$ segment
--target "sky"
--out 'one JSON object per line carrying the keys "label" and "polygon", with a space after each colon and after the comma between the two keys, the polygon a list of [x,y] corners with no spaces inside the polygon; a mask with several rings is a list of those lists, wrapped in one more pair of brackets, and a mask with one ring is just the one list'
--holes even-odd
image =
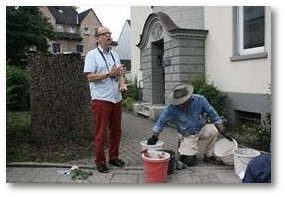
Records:
{"label": "sky", "polygon": [[102,24],[104,26],[108,27],[112,33],[112,37],[114,41],[118,41],[121,32],[126,20],[131,18],[130,17],[130,6],[113,6],[109,5],[111,6],[77,6],[79,7],[78,11],[79,13],[91,8],[92,8]]}

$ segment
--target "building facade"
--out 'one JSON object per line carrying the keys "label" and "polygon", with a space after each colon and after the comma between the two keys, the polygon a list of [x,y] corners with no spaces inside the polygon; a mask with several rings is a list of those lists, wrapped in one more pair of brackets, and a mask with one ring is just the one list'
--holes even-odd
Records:
{"label": "building facade", "polygon": [[[213,83],[217,87],[219,91],[227,95],[227,117],[231,123],[236,124],[253,123],[262,121],[271,110],[270,101],[265,94],[270,94],[271,82],[271,12],[270,7],[256,6],[235,7],[229,6],[155,6],[151,8],[152,12],[147,15],[144,22],[140,27],[134,26],[138,30],[131,30],[135,32],[142,28],[140,35],[133,33],[133,42],[138,38],[139,42],[133,44],[139,48],[139,56],[135,57],[140,60],[139,68],[131,73],[141,73],[141,77],[143,86],[142,90],[143,94],[142,101],[151,104],[165,104],[165,96],[174,85],[178,83],[188,83],[201,77],[206,77],[209,83]],[[136,20],[137,17],[141,17],[139,13],[139,8],[132,9],[138,12],[135,13],[131,12],[131,21]]]}
{"label": "building facade", "polygon": [[83,12],[78,13],[70,6],[39,6],[40,11],[48,18],[50,23],[53,25],[58,39],[56,40],[52,40],[49,42],[50,46],[50,53],[70,53],[75,52],[79,53],[83,56],[85,56],[87,52],[96,47],[95,36],[95,30],[102,25],[100,21],[94,12],[93,9],[89,9]]}
{"label": "building facade", "polygon": [[131,22],[130,20],[126,20],[123,27],[117,42],[117,46],[113,48],[115,52],[116,51],[119,54],[121,62],[126,68],[126,77],[129,82],[131,79],[130,70],[131,72]]}

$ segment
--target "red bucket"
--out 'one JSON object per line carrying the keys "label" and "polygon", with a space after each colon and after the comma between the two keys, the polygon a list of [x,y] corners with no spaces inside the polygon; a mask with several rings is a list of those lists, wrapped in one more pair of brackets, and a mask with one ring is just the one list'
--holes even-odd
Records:
{"label": "red bucket", "polygon": [[[149,183],[163,183],[167,181],[167,172],[170,158],[170,154],[166,152],[164,152],[164,154],[163,158],[156,158],[150,157],[150,158],[145,156],[144,153],[142,155],[144,167],[146,182]],[[163,153],[160,151],[149,151],[150,153],[150,155],[158,155],[159,153]]]}

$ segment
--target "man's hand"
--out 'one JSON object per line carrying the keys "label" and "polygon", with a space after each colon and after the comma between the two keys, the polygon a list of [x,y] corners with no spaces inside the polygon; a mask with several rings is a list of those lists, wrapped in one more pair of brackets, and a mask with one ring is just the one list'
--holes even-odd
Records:
{"label": "man's hand", "polygon": [[225,137],[225,138],[231,141],[233,141],[233,139],[230,133],[225,129],[220,133]]}
{"label": "man's hand", "polygon": [[147,145],[155,145],[158,140],[158,137],[154,134],[155,135],[151,135],[153,136],[147,140]]}
{"label": "man's hand", "polygon": [[119,88],[121,92],[122,91],[127,91],[128,89],[128,85],[130,84],[124,84],[119,86],[121,87]]}
{"label": "man's hand", "polygon": [[114,65],[111,71],[108,73],[111,79],[112,78],[117,77],[119,75],[120,69],[115,66],[117,65]]}

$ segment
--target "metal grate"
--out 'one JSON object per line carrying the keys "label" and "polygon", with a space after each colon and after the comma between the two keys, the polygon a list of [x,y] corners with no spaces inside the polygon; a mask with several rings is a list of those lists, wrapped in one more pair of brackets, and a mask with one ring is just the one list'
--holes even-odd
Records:
{"label": "metal grate", "polygon": [[261,123],[261,114],[252,112],[248,112],[244,111],[235,110],[238,125],[245,125],[249,127],[255,127],[256,125],[260,125]]}

